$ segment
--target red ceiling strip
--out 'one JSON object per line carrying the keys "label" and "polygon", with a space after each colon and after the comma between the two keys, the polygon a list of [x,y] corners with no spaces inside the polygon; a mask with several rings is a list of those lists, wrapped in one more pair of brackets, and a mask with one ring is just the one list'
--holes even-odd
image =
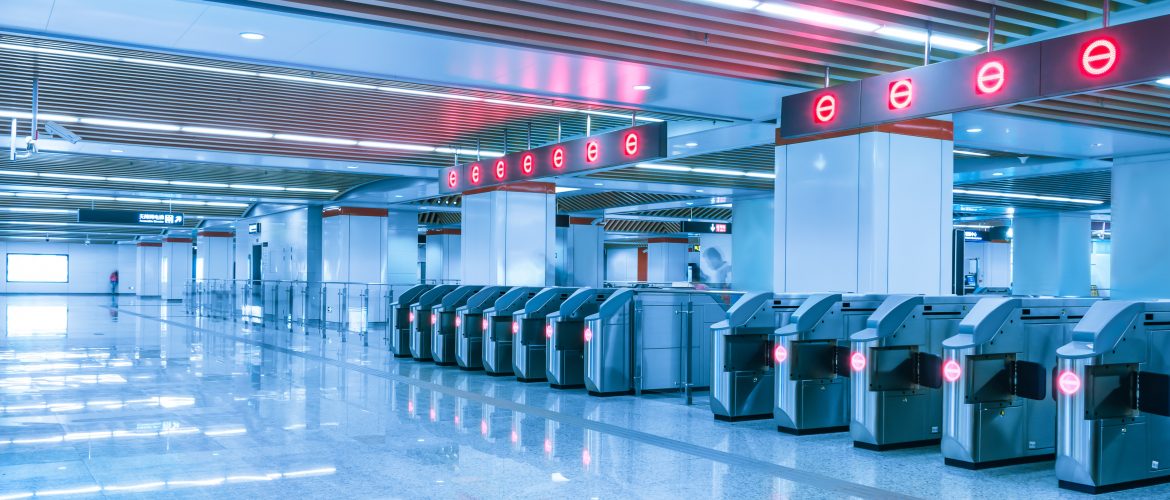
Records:
{"label": "red ceiling strip", "polygon": [[786,138],[782,128],[776,130],[776,145],[781,146],[860,134],[870,132],[883,132],[892,134],[952,141],[954,134],[953,122],[933,119],[914,119],[900,122],[829,132],[795,138]]}
{"label": "red ceiling strip", "polygon": [[139,247],[159,247],[163,246],[161,242],[138,242],[137,245]]}
{"label": "red ceiling strip", "polygon": [[168,237],[163,240],[169,243],[189,243],[193,242],[193,238],[173,237]]}
{"label": "red ceiling strip", "polygon": [[225,237],[230,238],[235,236],[235,233],[230,231],[201,231],[196,234],[201,237]]}
{"label": "red ceiling strip", "polygon": [[379,208],[355,207],[336,207],[323,210],[322,217],[324,218],[347,215],[351,216],[388,217],[388,210]]}
{"label": "red ceiling strip", "polygon": [[688,244],[689,240],[686,238],[659,237],[658,237],[656,238],[650,238],[646,241],[649,243],[677,243]]}

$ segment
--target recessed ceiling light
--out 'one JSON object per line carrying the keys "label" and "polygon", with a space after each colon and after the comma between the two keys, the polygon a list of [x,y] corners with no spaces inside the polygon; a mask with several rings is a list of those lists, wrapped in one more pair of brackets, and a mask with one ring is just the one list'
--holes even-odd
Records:
{"label": "recessed ceiling light", "polygon": [[685,142],[685,146],[690,148],[697,147],[699,144],[696,142],[687,142],[686,144]]}
{"label": "recessed ceiling light", "polygon": [[695,203],[691,202],[686,202],[687,207],[688,206],[691,206]]}
{"label": "recessed ceiling light", "polygon": [[349,169],[356,169],[359,167],[352,165],[350,165],[345,168]]}
{"label": "recessed ceiling light", "polygon": [[395,195],[395,198],[402,198],[405,196],[401,195]]}
{"label": "recessed ceiling light", "polygon": [[696,189],[695,192],[699,193],[703,193],[705,191],[701,189]]}
{"label": "recessed ceiling light", "polygon": [[241,32],[238,36],[247,40],[262,40],[266,37],[263,34],[254,32]]}
{"label": "recessed ceiling light", "polygon": [[120,149],[112,149],[111,148],[110,153],[123,153],[124,151]]}
{"label": "recessed ceiling light", "polygon": [[604,184],[599,182],[598,183],[594,183],[594,186],[603,186]]}
{"label": "recessed ceiling light", "polygon": [[653,87],[652,86],[644,84],[640,84],[642,85],[634,85],[632,88],[635,90],[641,91],[645,91],[649,90]]}
{"label": "recessed ceiling light", "polygon": [[982,132],[982,129],[980,128],[974,127],[976,128],[970,128],[966,129],[966,132],[971,133],[977,133]]}
{"label": "recessed ceiling light", "polygon": [[1001,172],[995,172],[990,175],[994,176],[1001,176],[1005,175]]}
{"label": "recessed ceiling light", "polygon": [[956,149],[952,151],[954,154],[970,156],[983,157],[988,157],[991,155],[984,153],[974,151],[960,150]]}

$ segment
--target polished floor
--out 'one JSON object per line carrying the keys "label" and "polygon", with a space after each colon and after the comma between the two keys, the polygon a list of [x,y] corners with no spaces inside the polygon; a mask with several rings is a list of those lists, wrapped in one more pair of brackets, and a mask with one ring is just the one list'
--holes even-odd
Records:
{"label": "polished floor", "polygon": [[[256,325],[190,316],[183,305],[104,297],[0,296],[0,500],[52,496],[247,498],[883,498],[1089,498],[1057,489],[1051,462],[975,472],[945,467],[936,448],[880,453],[855,449],[845,434],[797,437],[777,433],[769,421],[730,424],[713,421],[703,394],[689,407],[678,394],[597,399],[583,393],[392,358],[381,345],[381,333],[373,333],[368,348],[352,333],[344,343],[336,332]],[[1097,498],[1169,498],[1169,484]]]}

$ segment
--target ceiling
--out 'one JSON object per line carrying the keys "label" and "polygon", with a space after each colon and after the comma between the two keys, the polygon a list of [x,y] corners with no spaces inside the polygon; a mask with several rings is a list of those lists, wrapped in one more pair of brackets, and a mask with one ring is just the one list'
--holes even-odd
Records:
{"label": "ceiling", "polygon": [[[921,65],[922,43],[899,40],[873,33],[824,28],[807,23],[701,1],[655,0],[530,0],[404,0],[393,2],[371,2],[351,0],[232,0],[236,4],[260,6],[469,37],[728,76],[804,86],[821,86],[826,66],[834,79],[847,81]],[[1007,44],[1101,16],[1100,0],[1062,0],[1017,2],[965,0],[943,1],[927,0],[788,0],[785,4],[823,10],[891,28],[924,29],[929,25],[933,33],[983,43],[992,6],[997,5],[996,44]],[[1143,6],[1153,0],[1127,0],[1115,2],[1117,11]],[[938,48],[931,54],[937,59],[951,59],[963,53]]]}
{"label": "ceiling", "polygon": [[997,109],[998,112],[1037,118],[1165,136],[1170,136],[1170,87],[1154,84],[1142,84],[1032,102]]}
{"label": "ceiling", "polygon": [[1066,201],[1012,198],[954,193],[954,204],[961,205],[1012,207],[1019,209],[1028,209],[1070,211],[1094,210],[1108,208],[1111,202],[1111,171],[1107,169],[1000,179],[956,184],[956,188],[964,190],[1066,198],[1099,201],[1100,204],[1075,203]]}

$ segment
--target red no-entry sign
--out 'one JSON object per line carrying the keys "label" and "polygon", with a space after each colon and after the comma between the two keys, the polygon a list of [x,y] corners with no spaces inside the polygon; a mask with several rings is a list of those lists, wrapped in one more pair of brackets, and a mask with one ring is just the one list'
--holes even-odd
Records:
{"label": "red no-entry sign", "polygon": [[892,82],[889,86],[888,102],[890,109],[896,110],[905,109],[911,105],[913,98],[913,86],[910,79],[905,79]]}
{"label": "red no-entry sign", "polygon": [[1115,65],[1117,61],[1118,53],[1116,44],[1112,40],[1101,38],[1103,39],[1097,39],[1085,45],[1082,50],[1081,63],[1082,69],[1087,75],[1094,76],[1100,76],[1109,72]]}
{"label": "red no-entry sign", "polygon": [[981,94],[989,94],[997,92],[1003,88],[1006,80],[1006,72],[1004,64],[999,61],[989,61],[981,66],[978,71],[976,77],[976,85],[977,91]]}
{"label": "red no-entry sign", "polygon": [[817,99],[814,106],[814,117],[818,123],[826,123],[832,120],[836,114],[836,109],[837,105],[836,98],[830,94],[826,94]]}

